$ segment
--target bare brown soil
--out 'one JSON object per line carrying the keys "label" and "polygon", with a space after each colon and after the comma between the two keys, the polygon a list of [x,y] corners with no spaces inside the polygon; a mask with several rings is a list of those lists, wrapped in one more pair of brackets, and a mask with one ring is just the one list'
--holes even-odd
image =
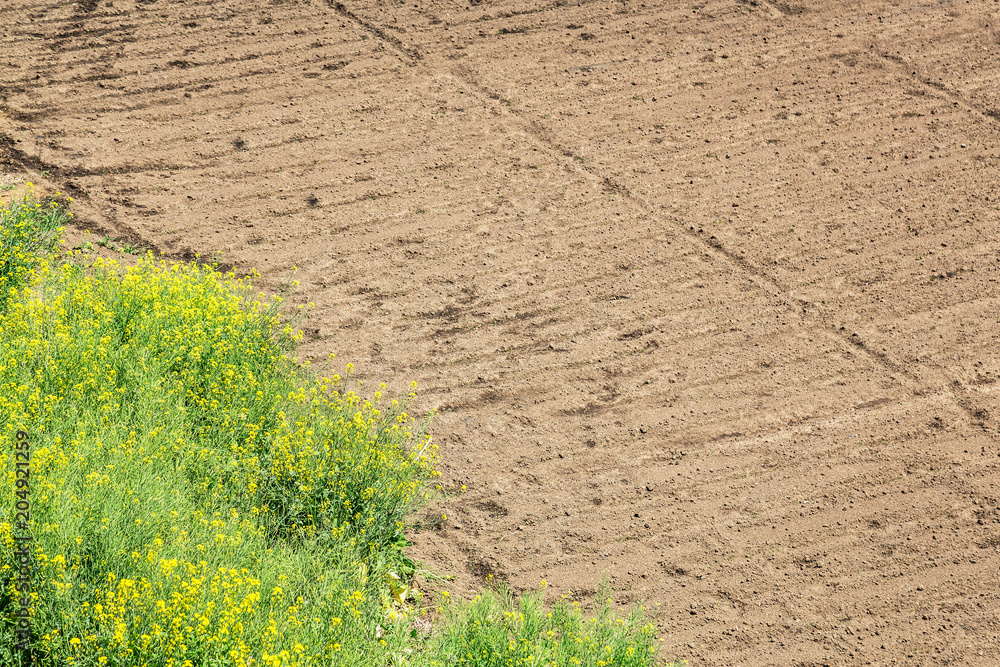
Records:
{"label": "bare brown soil", "polygon": [[495,0],[444,1],[14,0],[0,6],[0,180],[37,180],[75,196],[78,228],[181,258],[214,256],[244,272],[256,267],[272,287],[300,266],[297,300],[316,302],[302,355],[355,363],[360,378],[399,391],[418,380],[420,411],[439,409],[434,429],[440,448],[448,521],[414,534],[416,555],[463,591],[475,591],[490,573],[522,590],[547,579],[552,594],[588,599],[607,575],[622,603],[640,599],[655,607],[665,658],[689,658],[694,665],[1000,664],[1000,416],[1000,270],[1000,6],[993,0],[859,2]]}

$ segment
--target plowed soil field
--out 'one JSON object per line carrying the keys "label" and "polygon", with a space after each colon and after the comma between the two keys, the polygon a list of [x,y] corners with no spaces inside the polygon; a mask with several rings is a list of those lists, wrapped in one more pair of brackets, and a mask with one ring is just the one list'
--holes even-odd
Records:
{"label": "plowed soil field", "polygon": [[549,595],[589,600],[606,576],[620,604],[641,599],[654,608],[665,658],[688,658],[693,665],[1000,665],[1000,5],[994,0],[860,2],[495,0],[381,2],[308,0],[9,0],[0,9],[0,186],[32,181],[76,197],[72,244],[106,237],[175,258],[213,257],[276,288],[298,267],[295,302],[314,302],[301,357],[355,363],[355,378],[399,392],[418,381],[416,412],[440,411],[433,425],[448,497],[422,519],[412,552],[434,571],[456,574],[451,590],[471,594],[491,575],[522,591],[547,579]]}

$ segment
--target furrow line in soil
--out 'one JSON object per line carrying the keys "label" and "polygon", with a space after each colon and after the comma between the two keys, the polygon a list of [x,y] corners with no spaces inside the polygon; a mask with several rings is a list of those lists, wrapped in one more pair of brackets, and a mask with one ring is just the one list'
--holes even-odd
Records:
{"label": "furrow line in soil", "polygon": [[404,57],[409,65],[414,65],[423,57],[416,46],[407,46],[398,38],[392,35],[373,23],[362,18],[348,9],[343,3],[335,0],[326,0],[328,6],[335,10],[338,14],[352,21],[381,40],[389,44]]}
{"label": "furrow line in soil", "polygon": [[967,111],[990,121],[1000,121],[1000,109],[987,107],[975,104],[958,92],[941,83],[919,73],[910,62],[901,56],[892,54],[882,47],[877,52],[878,57],[897,66],[908,77],[934,92],[942,95]]}

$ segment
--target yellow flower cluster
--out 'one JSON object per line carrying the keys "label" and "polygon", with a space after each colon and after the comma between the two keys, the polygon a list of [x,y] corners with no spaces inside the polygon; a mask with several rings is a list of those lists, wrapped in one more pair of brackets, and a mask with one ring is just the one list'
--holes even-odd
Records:
{"label": "yellow flower cluster", "polygon": [[[10,302],[16,298],[18,291],[24,287],[30,274],[53,249],[55,240],[62,231],[62,226],[71,216],[59,202],[60,193],[46,205],[34,199],[33,183],[28,183],[28,191],[22,199],[8,204],[0,203],[0,313],[5,310]],[[66,198],[69,203],[73,198]]]}
{"label": "yellow flower cluster", "polygon": [[[342,380],[336,375],[308,389],[300,388],[288,395],[289,404],[303,407],[294,421],[283,412],[278,412],[279,422],[269,434],[273,443],[268,468],[262,472],[274,480],[274,487],[285,494],[277,500],[283,511],[301,525],[314,527],[321,516],[329,523],[328,529],[338,531],[353,527],[366,543],[383,544],[400,533],[400,522],[420,497],[423,481],[434,474],[432,464],[435,451],[428,438],[421,439],[418,456],[403,455],[393,443],[414,441],[413,433],[407,430],[407,414],[398,410],[385,416],[378,406],[384,386],[369,399],[361,399],[353,391],[341,392]],[[257,485],[258,479],[247,479],[242,482],[248,487]]]}
{"label": "yellow flower cluster", "polygon": [[[203,267],[157,262],[148,257],[129,269],[101,259],[88,264],[39,265],[33,293],[20,293],[0,317],[0,441],[10,441],[18,428],[28,432],[32,441],[31,490],[35,558],[33,624],[41,639],[41,649],[61,664],[161,665],[171,667],[197,664],[274,665],[337,664],[334,656],[346,650],[356,659],[381,646],[372,639],[373,623],[405,625],[405,614],[395,612],[385,571],[399,558],[404,516],[422,498],[422,483],[433,475],[434,449],[396,401],[383,408],[380,392],[367,399],[345,389],[342,377],[312,379],[284,356],[293,336],[279,327],[277,298],[268,304],[254,298],[248,283]],[[0,582],[9,571],[14,543],[11,523],[0,523]],[[0,448],[0,480],[11,489],[15,475],[12,448]],[[13,516],[10,497],[2,497],[0,516]]]}

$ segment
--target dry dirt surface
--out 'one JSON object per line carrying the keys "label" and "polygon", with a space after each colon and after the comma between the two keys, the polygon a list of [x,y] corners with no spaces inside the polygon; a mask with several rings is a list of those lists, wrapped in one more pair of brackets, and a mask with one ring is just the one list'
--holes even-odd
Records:
{"label": "dry dirt surface", "polygon": [[475,592],[490,574],[521,591],[547,579],[549,595],[589,600],[606,576],[620,604],[643,599],[655,611],[664,659],[688,658],[693,665],[1000,665],[1000,353],[1000,5],[994,0],[611,2],[549,0],[383,1],[269,0],[8,0],[0,9],[0,177],[8,184],[31,179],[76,197],[76,239],[107,236],[175,258],[214,257],[240,271],[261,270],[265,286],[278,286],[298,265],[296,301],[315,303],[301,355],[355,363],[357,378],[403,392],[413,379],[421,386],[415,412],[439,410],[434,426],[447,497],[424,520],[412,550],[430,569],[455,575],[452,591]]}

